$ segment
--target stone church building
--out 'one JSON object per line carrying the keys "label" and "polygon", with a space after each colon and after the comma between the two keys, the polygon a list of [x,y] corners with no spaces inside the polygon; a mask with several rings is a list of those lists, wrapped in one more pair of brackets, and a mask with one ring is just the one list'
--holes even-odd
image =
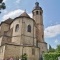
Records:
{"label": "stone church building", "polygon": [[16,60],[18,59],[16,58],[21,59],[21,57],[23,54],[27,54],[27,59],[30,60],[42,60],[39,58],[41,58],[43,53],[46,52],[47,52],[47,44],[44,40],[44,32],[43,17],[43,11],[41,7],[40,7],[38,2],[36,2],[35,5],[34,9],[32,11],[33,17],[32,18],[25,12],[23,12],[20,16],[15,18],[16,19],[12,19],[10,18],[2,22],[1,21],[0,28],[0,60]]}

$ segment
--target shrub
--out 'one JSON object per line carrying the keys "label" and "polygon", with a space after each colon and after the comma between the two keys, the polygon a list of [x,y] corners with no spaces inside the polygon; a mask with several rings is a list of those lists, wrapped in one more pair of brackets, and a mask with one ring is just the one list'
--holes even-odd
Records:
{"label": "shrub", "polygon": [[60,53],[44,53],[43,58],[44,56],[44,60],[58,60],[58,58],[60,55]]}

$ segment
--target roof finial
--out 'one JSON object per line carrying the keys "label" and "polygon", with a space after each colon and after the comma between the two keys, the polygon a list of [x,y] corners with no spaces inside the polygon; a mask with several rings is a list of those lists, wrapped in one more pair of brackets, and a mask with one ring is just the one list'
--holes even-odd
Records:
{"label": "roof finial", "polygon": [[36,2],[35,5],[38,6],[39,6],[39,2]]}
{"label": "roof finial", "polygon": [[26,8],[25,11],[26,13]]}

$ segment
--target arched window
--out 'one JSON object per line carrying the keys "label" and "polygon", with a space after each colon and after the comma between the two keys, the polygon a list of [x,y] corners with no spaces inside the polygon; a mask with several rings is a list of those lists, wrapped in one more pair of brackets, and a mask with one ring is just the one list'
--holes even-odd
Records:
{"label": "arched window", "polygon": [[38,11],[36,11],[36,15],[38,15]]}
{"label": "arched window", "polygon": [[43,39],[43,34],[42,37]]}
{"label": "arched window", "polygon": [[19,24],[17,24],[15,28],[15,32],[17,32],[19,29]]}
{"label": "arched window", "polygon": [[28,25],[27,30],[29,32],[31,32],[31,25]]}
{"label": "arched window", "polygon": [[36,41],[36,45],[38,48],[38,41]]}

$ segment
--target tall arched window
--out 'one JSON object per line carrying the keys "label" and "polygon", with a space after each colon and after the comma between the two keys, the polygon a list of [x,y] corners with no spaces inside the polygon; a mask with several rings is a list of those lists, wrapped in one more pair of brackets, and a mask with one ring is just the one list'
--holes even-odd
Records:
{"label": "tall arched window", "polygon": [[15,28],[15,32],[17,32],[19,29],[19,24],[17,24]]}
{"label": "tall arched window", "polygon": [[31,32],[31,25],[28,25],[27,30],[29,32]]}
{"label": "tall arched window", "polygon": [[38,11],[36,11],[36,15],[38,15]]}

